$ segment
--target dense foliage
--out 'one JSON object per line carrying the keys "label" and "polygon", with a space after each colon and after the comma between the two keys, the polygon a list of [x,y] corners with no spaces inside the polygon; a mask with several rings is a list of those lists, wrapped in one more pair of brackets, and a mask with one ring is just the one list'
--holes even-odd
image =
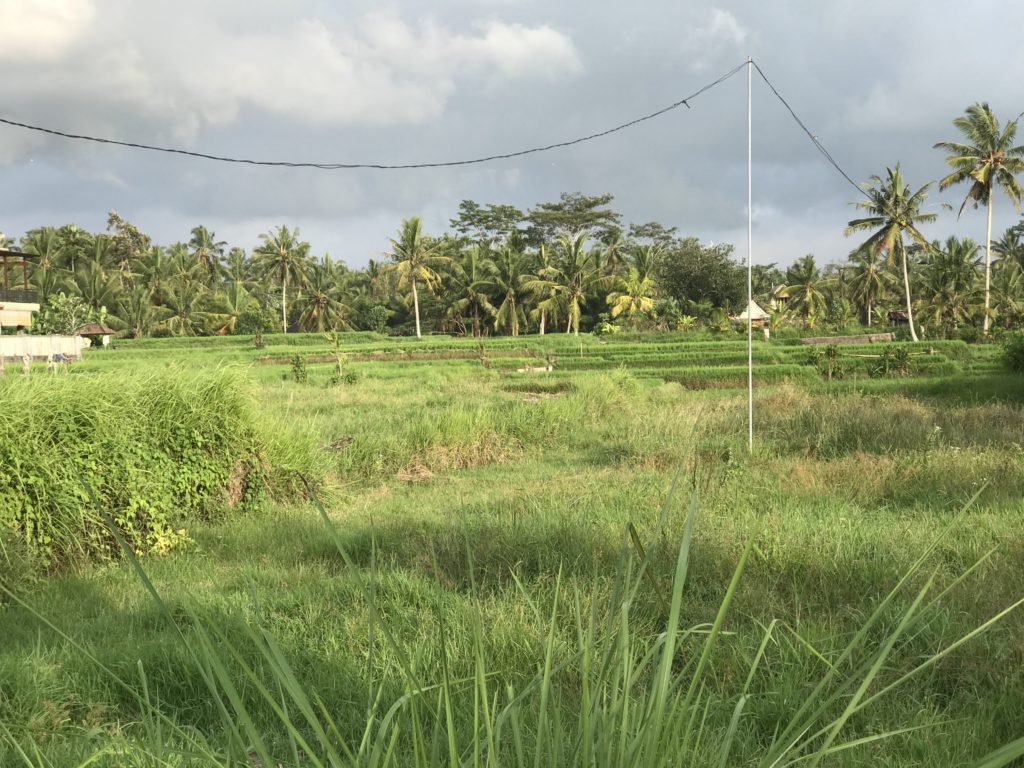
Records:
{"label": "dense foliage", "polygon": [[[729,244],[706,244],[655,222],[621,227],[621,216],[608,207],[612,196],[585,197],[576,193],[524,213],[511,206],[463,202],[449,232],[436,236],[426,233],[418,216],[401,222],[385,260],[371,260],[364,269],[351,269],[329,256],[317,258],[298,230],[283,226],[261,235],[253,251],[228,246],[202,225],[192,229],[190,241],[161,246],[114,213],[107,233],[92,234],[73,226],[35,228],[20,239],[19,248],[33,256],[30,279],[42,305],[33,329],[36,333],[68,332],[84,321],[100,320],[128,337],[248,334],[297,331],[364,330],[401,335],[444,333],[477,336],[629,329],[688,330],[698,327],[729,331],[746,303],[746,273]],[[982,247],[966,237],[929,242],[917,227],[934,217],[919,212],[928,184],[912,193],[897,167],[868,187],[867,216],[850,222],[847,231],[871,230],[868,240],[854,248],[846,263],[823,265],[809,253],[784,270],[773,264],[754,267],[754,298],[770,315],[770,326],[836,330],[857,326],[887,326],[914,318],[910,337],[942,338],[981,335],[987,317],[996,331],[1020,326],[1024,319],[1024,223],[1010,228],[992,244],[990,269],[982,268]],[[991,284],[989,310],[985,312],[986,281]]]}
{"label": "dense foliage", "polygon": [[106,513],[138,552],[165,552],[186,539],[185,523],[228,508],[251,509],[267,494],[271,469],[267,445],[256,426],[251,404],[236,377],[223,372],[209,372],[200,378],[177,373],[136,377],[113,376],[67,377],[5,377],[0,388],[4,405],[0,419],[0,536],[15,543],[39,564],[52,567],[108,555],[118,550],[101,515]]}

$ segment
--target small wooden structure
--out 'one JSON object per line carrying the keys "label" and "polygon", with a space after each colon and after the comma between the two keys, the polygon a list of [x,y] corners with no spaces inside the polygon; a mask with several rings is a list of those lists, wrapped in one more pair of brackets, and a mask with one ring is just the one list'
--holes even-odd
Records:
{"label": "small wooden structure", "polygon": [[77,336],[86,337],[90,342],[87,346],[92,344],[91,339],[96,338],[100,340],[101,344],[105,347],[109,345],[110,337],[118,332],[114,329],[112,329],[102,323],[96,322],[91,322],[82,325],[75,330],[74,334]]}

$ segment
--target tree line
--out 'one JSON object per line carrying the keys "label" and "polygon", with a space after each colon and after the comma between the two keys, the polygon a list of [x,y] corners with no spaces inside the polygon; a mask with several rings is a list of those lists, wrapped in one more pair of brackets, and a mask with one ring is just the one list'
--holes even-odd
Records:
{"label": "tree line", "polygon": [[[454,333],[471,335],[611,331],[618,328],[680,330],[702,327],[725,331],[746,303],[746,272],[728,244],[705,244],[657,222],[625,224],[610,195],[567,194],[524,211],[510,205],[463,200],[446,233],[429,235],[415,216],[402,221],[385,254],[356,270],[328,256],[317,258],[298,230],[283,225],[261,235],[253,248],[230,247],[204,226],[193,227],[188,240],[162,246],[117,213],[110,213],[106,232],[90,233],[74,225],[33,228],[20,239],[19,248],[32,256],[29,280],[42,305],[33,328],[37,332],[69,332],[83,322],[97,319],[131,336],[232,334],[355,329],[397,334]],[[843,263],[819,265],[810,253],[784,269],[765,264],[754,267],[754,298],[771,313],[771,325],[848,327],[906,321],[913,339],[922,328],[933,338],[1024,324],[1024,221],[993,239],[990,214],[997,193],[1003,193],[1019,208],[1023,192],[1016,177],[1024,168],[1024,146],[1015,145],[1016,120],[1002,127],[987,104],[975,104],[953,122],[963,140],[938,143],[953,171],[938,182],[940,189],[964,183],[968,189],[960,214],[969,204],[986,208],[988,225],[984,244],[953,236],[942,242],[928,240],[922,228],[937,217],[923,210],[932,182],[913,190],[897,165],[864,185],[865,198],[855,203],[864,214],[848,223],[845,234],[869,233]],[[15,245],[0,235],[0,247]]]}

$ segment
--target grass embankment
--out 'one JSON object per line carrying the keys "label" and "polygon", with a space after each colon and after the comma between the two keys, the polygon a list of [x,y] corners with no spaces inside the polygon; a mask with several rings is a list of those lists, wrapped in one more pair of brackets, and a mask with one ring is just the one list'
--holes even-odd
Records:
{"label": "grass embankment", "polygon": [[[337,528],[337,543],[309,506],[279,506],[264,514],[197,523],[190,529],[195,545],[142,563],[169,608],[165,616],[131,570],[120,563],[52,579],[26,595],[72,639],[61,638],[24,607],[9,606],[0,619],[0,719],[12,732],[0,747],[0,764],[19,764],[18,744],[32,757],[25,765],[75,766],[106,749],[95,765],[148,765],[151,753],[175,766],[244,763],[258,736],[268,757],[290,766],[350,764],[339,744],[381,743],[380,766],[392,737],[384,716],[397,703],[394,764],[452,764],[449,749],[467,763],[523,765],[581,763],[584,744],[598,765],[619,765],[619,748],[659,742],[636,753],[717,765],[731,740],[727,765],[764,765],[808,701],[806,738],[841,717],[862,681],[866,700],[941,652],[1024,594],[1022,413],[1019,388],[993,376],[873,379],[864,383],[815,381],[813,392],[792,384],[757,393],[757,451],[745,453],[745,398],[612,370],[509,376],[471,360],[359,362],[354,384],[326,387],[329,365],[311,367],[309,385],[283,381],[272,365],[252,367],[261,418],[279,420],[317,444],[336,486],[328,511]],[[927,666],[843,723],[834,743],[864,742],[826,757],[822,765],[960,766],[1023,734],[1022,619],[1017,613]],[[658,687],[690,491],[700,497],[667,689]],[[690,704],[681,704],[748,541],[756,543]],[[890,603],[883,599],[978,490],[978,500]],[[667,732],[642,731],[639,714],[655,703],[665,689]],[[631,554],[635,592],[626,603],[616,589],[624,543]],[[205,679],[219,658],[226,676],[215,685],[230,716],[225,720]],[[295,698],[301,690],[324,701],[310,705],[328,746]],[[668,487],[680,467],[683,488],[661,518]],[[930,581],[937,604],[916,612],[915,597]],[[191,763],[172,748],[197,749],[197,733],[210,741]],[[634,525],[645,556],[624,535],[627,521]],[[823,734],[799,746],[805,755],[823,747]],[[871,737],[900,728],[916,728],[881,742]],[[239,687],[237,705],[223,691],[227,679]],[[825,699],[814,698],[815,685],[828,676]],[[274,709],[284,700],[293,730]],[[412,678],[431,688],[409,696]],[[417,727],[426,760],[415,755]],[[849,655],[843,650],[871,623]],[[153,353],[157,367],[175,356]]]}

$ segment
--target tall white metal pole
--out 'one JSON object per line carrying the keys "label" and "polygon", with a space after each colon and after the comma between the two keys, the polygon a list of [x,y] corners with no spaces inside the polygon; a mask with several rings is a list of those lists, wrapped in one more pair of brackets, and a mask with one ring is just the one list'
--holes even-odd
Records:
{"label": "tall white metal pole", "polygon": [[747,233],[748,303],[747,312],[748,320],[748,449],[752,454],[753,448],[753,373],[752,350],[752,308],[753,304],[752,289],[752,73],[753,65],[752,58],[748,57],[747,69],[748,75],[748,108],[747,112],[748,122],[748,155],[747,216],[748,220]]}

